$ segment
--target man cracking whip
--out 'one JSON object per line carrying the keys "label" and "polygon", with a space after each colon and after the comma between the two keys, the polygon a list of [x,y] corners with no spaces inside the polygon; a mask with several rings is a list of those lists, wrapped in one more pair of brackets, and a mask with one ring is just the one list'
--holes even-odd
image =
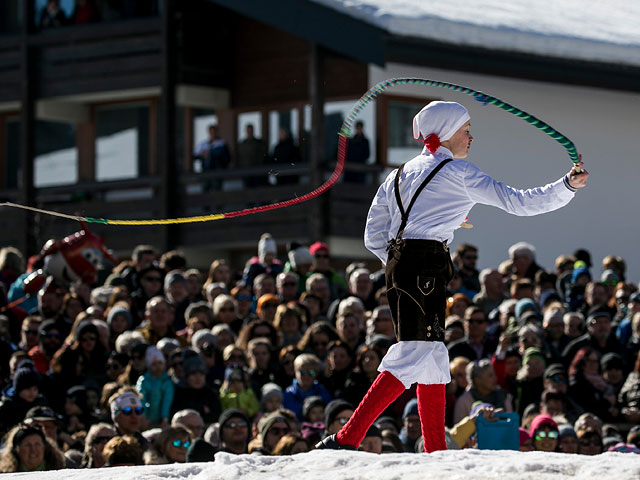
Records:
{"label": "man cracking whip", "polygon": [[472,163],[465,161],[473,138],[470,133],[470,117],[466,107],[454,102],[434,101],[425,106],[413,119],[413,133],[416,140],[421,136],[425,146],[420,154],[389,174],[378,190],[369,210],[365,232],[365,244],[386,266],[386,288],[398,342],[389,349],[378,369],[380,373],[349,420],[338,433],[326,438],[315,447],[335,449],[356,449],[375,420],[404,390],[417,383],[417,399],[425,452],[445,450],[445,386],[450,380],[448,352],[444,343],[446,288],[453,274],[453,267],[447,245],[453,240],[453,233],[466,219],[473,206],[478,203],[495,206],[515,215],[530,216],[553,211],[569,203],[577,190],[586,186],[589,173],[575,167],[565,176],[548,185],[527,190],[515,189],[491,178]]}

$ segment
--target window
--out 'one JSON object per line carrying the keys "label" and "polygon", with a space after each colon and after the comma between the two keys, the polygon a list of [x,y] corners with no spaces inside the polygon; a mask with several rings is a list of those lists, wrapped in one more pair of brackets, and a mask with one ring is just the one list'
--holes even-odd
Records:
{"label": "window", "polygon": [[423,103],[414,103],[394,101],[388,101],[387,124],[387,138],[388,142],[387,157],[387,165],[400,165],[419,153],[422,147],[420,143],[413,138],[412,124],[413,118],[421,109],[424,105]]}
{"label": "window", "polygon": [[35,126],[35,150],[34,183],[36,188],[51,186],[72,184],[78,182],[78,154],[76,146],[76,126],[68,123],[38,120]]}
{"label": "window", "polygon": [[97,107],[95,116],[96,136],[96,180],[102,181],[137,177],[148,173],[149,151],[149,136],[150,110],[147,104],[127,104],[123,105]]}
{"label": "window", "polygon": [[0,3],[0,34],[6,33],[11,34],[19,33],[21,26],[21,0],[2,0]]}

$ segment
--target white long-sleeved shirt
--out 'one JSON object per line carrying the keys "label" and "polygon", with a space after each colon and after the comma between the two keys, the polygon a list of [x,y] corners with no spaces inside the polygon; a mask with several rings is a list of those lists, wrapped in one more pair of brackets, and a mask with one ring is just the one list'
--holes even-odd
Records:
{"label": "white long-sleeved shirt", "polygon": [[[521,216],[530,216],[553,211],[569,203],[574,196],[574,192],[567,187],[562,178],[547,185],[526,190],[516,189],[493,179],[471,162],[455,159],[443,167],[419,195],[410,213],[403,235],[404,239],[425,239],[452,242],[455,230],[464,222],[473,206],[478,203],[495,206],[509,213]],[[397,170],[393,170],[387,177],[378,190],[369,210],[364,236],[365,246],[385,264],[387,259],[386,250],[389,240],[395,238],[401,223],[401,216],[394,194],[394,181]],[[442,160],[453,157],[451,151],[441,145],[433,155],[424,148],[422,153],[405,164],[400,180],[400,193],[404,208],[407,209],[412,197],[424,179]]]}

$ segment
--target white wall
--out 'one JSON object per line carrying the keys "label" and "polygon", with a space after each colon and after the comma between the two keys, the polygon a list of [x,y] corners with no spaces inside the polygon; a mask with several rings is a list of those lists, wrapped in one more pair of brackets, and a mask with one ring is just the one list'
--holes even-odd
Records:
{"label": "white wall", "polygon": [[[600,261],[609,254],[621,255],[627,262],[627,279],[636,283],[640,280],[640,256],[636,253],[640,228],[640,203],[638,199],[640,172],[637,144],[640,140],[640,122],[638,118],[640,95],[631,93],[505,78],[389,63],[385,69],[370,67],[370,86],[386,79],[397,77],[418,77],[460,84],[492,95],[534,115],[564,134],[574,142],[591,176],[587,188],[577,193],[575,199],[563,209],[538,217],[515,217],[495,208],[479,205],[472,210],[469,221],[475,226],[472,230],[457,229],[453,247],[462,242],[472,243],[480,248],[478,267],[496,266],[507,257],[508,246],[525,239],[536,247],[538,264],[552,270],[554,259],[561,254],[570,254],[578,247],[590,250],[594,261],[593,276],[600,275]],[[389,88],[385,93],[439,98],[464,104],[471,113],[471,131],[475,139],[468,158],[493,177],[518,188],[527,188],[546,184],[564,175],[572,165],[565,149],[557,142],[513,115],[491,105],[484,106],[469,96],[440,88],[413,85]]]}

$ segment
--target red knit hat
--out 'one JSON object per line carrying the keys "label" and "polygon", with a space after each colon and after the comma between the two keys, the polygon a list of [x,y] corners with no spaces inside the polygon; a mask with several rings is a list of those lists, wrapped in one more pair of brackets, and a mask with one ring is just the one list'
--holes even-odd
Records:
{"label": "red knit hat", "polygon": [[319,241],[314,243],[309,247],[310,254],[315,255],[317,251],[323,250],[327,252],[328,254],[330,253],[329,248],[325,243]]}
{"label": "red knit hat", "polygon": [[534,436],[535,432],[545,426],[548,426],[558,431],[558,426],[551,416],[547,414],[542,414],[535,416],[531,423],[529,432],[532,437]]}

